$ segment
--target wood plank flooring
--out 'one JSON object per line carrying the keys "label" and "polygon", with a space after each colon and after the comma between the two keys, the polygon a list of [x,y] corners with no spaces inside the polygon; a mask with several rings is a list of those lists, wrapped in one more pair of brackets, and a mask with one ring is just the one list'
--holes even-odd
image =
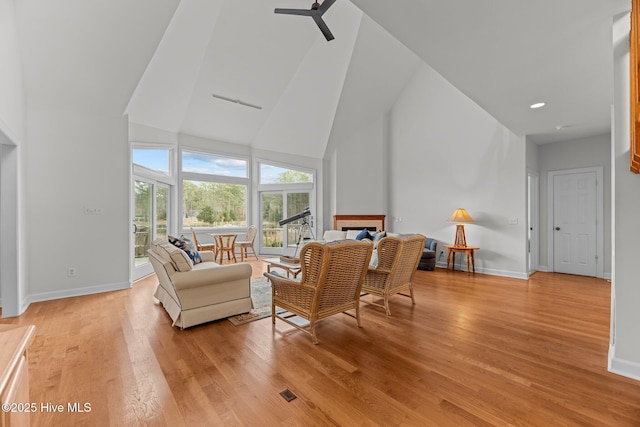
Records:
{"label": "wood plank flooring", "polygon": [[[354,426],[640,426],[640,382],[606,372],[610,308],[610,284],[605,280],[539,272],[528,281],[439,269],[416,272],[416,306],[398,295],[391,300],[392,317],[372,306],[362,306],[362,329],[351,317],[338,315],[318,324],[319,345],[313,345],[309,337],[280,322],[273,327],[269,318],[236,327],[225,319],[182,331],[172,327],[169,317],[152,296],[156,282],[154,275],[141,281],[128,290],[32,304],[24,315],[0,322],[37,325],[37,334],[30,350],[30,385],[32,402],[64,404],[65,412],[39,411],[31,415],[34,426]],[[66,410],[68,402],[90,403],[90,412],[72,413]],[[298,396],[288,403],[278,393],[288,388]],[[253,260],[254,276],[261,275],[266,263]]]}

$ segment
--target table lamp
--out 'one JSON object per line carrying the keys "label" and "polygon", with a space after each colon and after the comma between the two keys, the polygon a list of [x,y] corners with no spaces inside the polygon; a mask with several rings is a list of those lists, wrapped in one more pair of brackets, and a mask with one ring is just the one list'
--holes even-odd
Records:
{"label": "table lamp", "polygon": [[464,223],[473,223],[474,221],[466,211],[466,210],[462,208],[457,208],[452,214],[447,221],[456,223],[456,233],[454,246],[466,247],[466,241],[464,229]]}

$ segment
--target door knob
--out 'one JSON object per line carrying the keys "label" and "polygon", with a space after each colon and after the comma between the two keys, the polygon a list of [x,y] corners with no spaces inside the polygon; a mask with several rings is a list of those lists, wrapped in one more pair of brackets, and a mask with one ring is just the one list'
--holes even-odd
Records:
{"label": "door knob", "polygon": [[555,227],[555,230],[558,231],[560,230],[560,227]]}

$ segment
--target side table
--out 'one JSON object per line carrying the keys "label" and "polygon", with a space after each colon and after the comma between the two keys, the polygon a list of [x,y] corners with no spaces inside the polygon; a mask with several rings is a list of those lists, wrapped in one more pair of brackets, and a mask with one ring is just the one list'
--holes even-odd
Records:
{"label": "side table", "polygon": [[[455,270],[455,256],[458,252],[466,254],[467,272],[471,272],[475,273],[475,258],[474,254],[475,250],[479,250],[480,248],[476,246],[464,246],[448,245],[444,245],[445,248],[447,248],[447,267],[448,269],[451,262],[452,270]],[[470,261],[471,263],[471,270],[470,267]]]}

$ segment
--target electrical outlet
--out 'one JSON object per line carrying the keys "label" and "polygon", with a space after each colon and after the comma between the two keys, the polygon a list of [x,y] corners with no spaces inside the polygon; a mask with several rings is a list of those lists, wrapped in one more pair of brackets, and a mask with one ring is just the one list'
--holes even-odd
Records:
{"label": "electrical outlet", "polygon": [[519,222],[517,217],[513,217],[509,218],[509,224],[512,225],[517,225],[518,223]]}
{"label": "electrical outlet", "polygon": [[76,268],[74,267],[68,267],[67,272],[67,276],[70,277],[75,277],[76,275]]}

